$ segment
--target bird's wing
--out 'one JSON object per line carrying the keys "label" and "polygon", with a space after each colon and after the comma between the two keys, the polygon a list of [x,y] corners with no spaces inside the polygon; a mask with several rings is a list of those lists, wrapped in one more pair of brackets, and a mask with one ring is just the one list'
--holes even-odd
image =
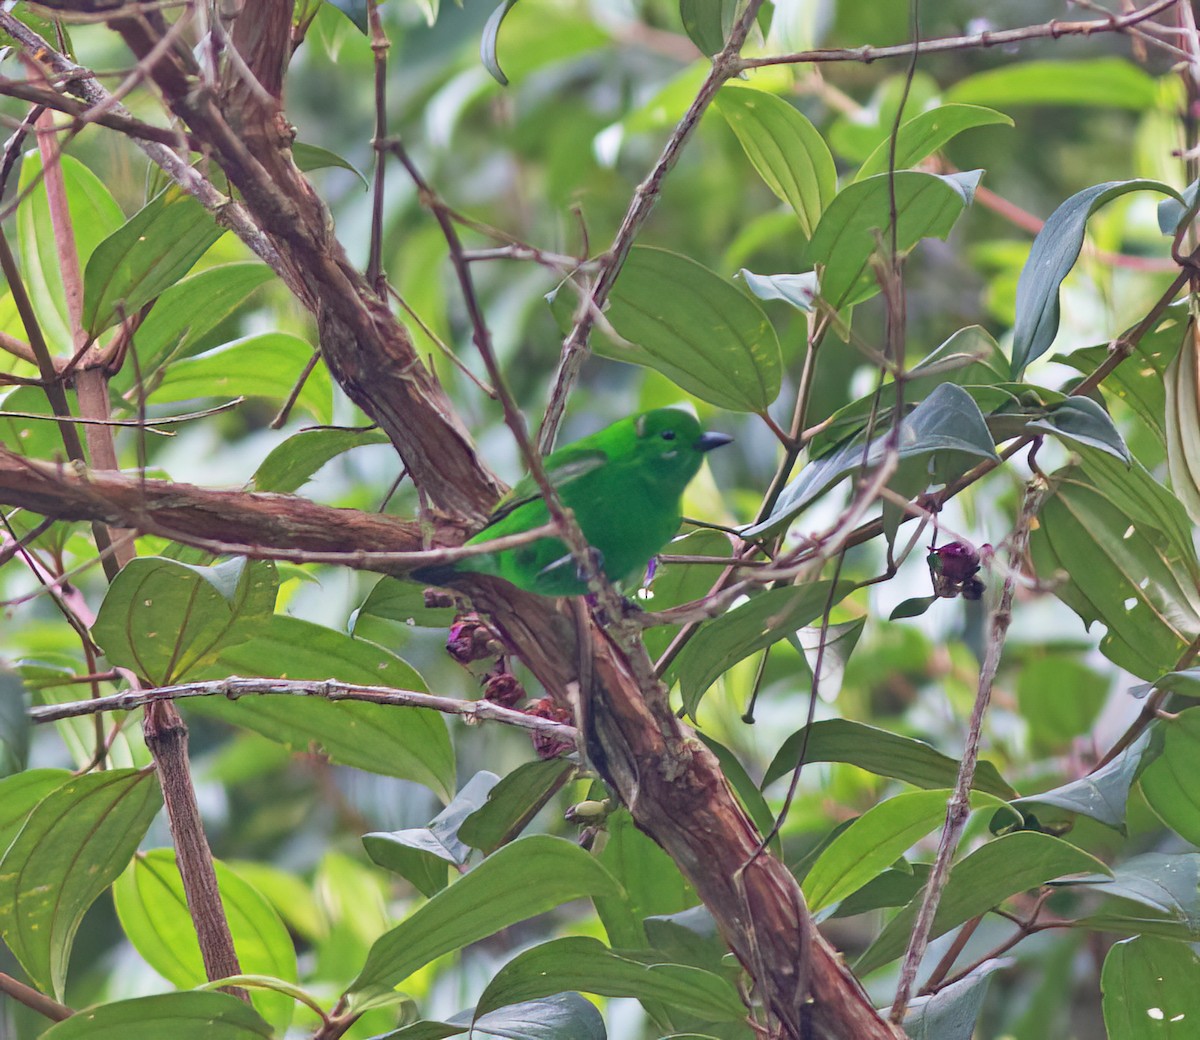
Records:
{"label": "bird's wing", "polygon": [[[578,448],[568,445],[547,458],[547,475],[552,486],[559,491],[585,474],[593,472],[608,461],[608,457],[602,450],[591,448]],[[527,474],[519,480],[504,498],[498,503],[489,519],[489,527],[526,502],[540,497],[541,492],[532,476]]]}

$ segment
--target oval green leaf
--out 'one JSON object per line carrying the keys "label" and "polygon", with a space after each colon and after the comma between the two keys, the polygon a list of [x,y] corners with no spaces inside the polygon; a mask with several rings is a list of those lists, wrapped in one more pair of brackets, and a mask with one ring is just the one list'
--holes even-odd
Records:
{"label": "oval green leaf", "polygon": [[187,274],[193,265],[225,231],[199,201],[175,185],[170,185],[94,249],[85,269],[83,323],[86,330],[93,337],[137,311]]}
{"label": "oval green leaf", "polygon": [[[455,762],[444,717],[433,710],[353,701],[332,702],[316,697],[244,697],[235,702],[220,698],[194,698],[185,702],[187,710],[246,727],[301,753],[320,747],[334,762],[425,784],[446,802],[455,785]],[[425,692],[424,679],[405,661],[378,645],[299,619],[276,614],[247,641],[222,648],[215,661],[200,672],[198,678],[222,678],[232,675],[322,680],[332,677],[351,683]]]}
{"label": "oval green leaf", "polygon": [[354,1007],[361,1011],[375,999],[383,998],[414,972],[437,957],[576,898],[618,895],[619,887],[609,873],[583,849],[563,839],[538,834],[505,846],[460,880],[434,897],[401,924],[381,936],[372,947],[362,970],[348,989]]}
{"label": "oval green leaf", "polygon": [[732,411],[763,413],[779,394],[782,375],[781,353],[775,330],[759,306],[725,279],[687,257],[657,248],[635,247],[630,253],[615,284],[605,319],[624,343],[602,338],[595,345],[596,352],[607,357],[656,369],[688,392],[707,402]]}
{"label": "oval green leaf", "polygon": [[152,771],[126,769],[87,774],[69,780],[37,803],[0,862],[0,934],[35,984],[61,1001],[73,938],[86,911],[127,865],[163,801]]}
{"label": "oval green leaf", "polygon": [[1013,332],[1012,373],[1013,380],[1020,380],[1027,365],[1049,349],[1058,331],[1060,313],[1059,292],[1061,284],[1072,269],[1082,247],[1088,218],[1099,208],[1122,195],[1139,190],[1154,190],[1179,199],[1179,194],[1169,185],[1152,180],[1138,179],[1101,183],[1077,193],[1063,203],[1053,212],[1037,235],[1018,281],[1016,300],[1016,319]]}
{"label": "oval green leaf", "polygon": [[630,997],[667,1003],[714,1022],[743,1021],[747,1011],[732,984],[723,977],[699,968],[678,964],[654,963],[660,959],[649,953],[645,962],[632,952],[611,950],[598,940],[586,937],[569,937],[545,943],[517,956],[500,970],[481,996],[475,1012],[479,1015],[503,1006],[568,990],[579,990],[612,997]]}
{"label": "oval green leaf", "polygon": [[212,992],[183,992],[144,997],[102,1005],[85,1010],[53,1026],[42,1034],[42,1040],[161,1040],[165,1037],[178,1040],[269,1040],[275,1035],[270,1025],[242,1000],[224,993]]}
{"label": "oval green leaf", "polygon": [[[990,108],[961,104],[949,104],[924,112],[903,124],[899,129],[896,141],[894,168],[899,171],[911,168],[966,130],[985,125],[1014,125],[1011,118]],[[858,180],[887,171],[891,150],[889,141],[884,141],[870,154],[854,178]]]}
{"label": "oval green leaf", "polygon": [[721,89],[713,104],[729,124],[755,169],[775,195],[793,208],[805,236],[811,238],[821,216],[836,194],[836,169],[829,148],[813,124],[791,104],[776,95],[752,88],[728,85]]}
{"label": "oval green leaf", "polygon": [[241,557],[209,567],[195,566],[160,557],[140,557],[131,561],[110,585],[91,633],[113,665],[128,668],[156,686],[175,682],[214,659],[220,648],[249,638],[257,626],[266,623],[273,613],[278,584],[274,563],[267,561],[248,561]]}
{"label": "oval green leaf", "polygon": [[1104,1023],[1109,1037],[1118,1040],[1180,1040],[1194,1033],[1200,1020],[1200,990],[1194,985],[1200,971],[1200,959],[1186,943],[1147,936],[1140,936],[1114,944],[1105,957],[1101,978]]}
{"label": "oval green leaf", "polygon": [[1188,708],[1173,718],[1160,720],[1155,724],[1154,745],[1158,752],[1139,774],[1138,782],[1149,806],[1165,824],[1193,845],[1200,845],[1200,793],[1195,782],[1195,764],[1200,754],[1200,708]]}

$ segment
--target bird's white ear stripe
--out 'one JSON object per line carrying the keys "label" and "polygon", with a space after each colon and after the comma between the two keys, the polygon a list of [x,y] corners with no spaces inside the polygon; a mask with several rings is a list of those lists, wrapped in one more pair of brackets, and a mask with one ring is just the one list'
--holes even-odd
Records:
{"label": "bird's white ear stripe", "polygon": [[644,413],[639,415],[635,423],[635,430],[636,434],[639,439],[645,436],[645,426],[648,414],[649,413]]}

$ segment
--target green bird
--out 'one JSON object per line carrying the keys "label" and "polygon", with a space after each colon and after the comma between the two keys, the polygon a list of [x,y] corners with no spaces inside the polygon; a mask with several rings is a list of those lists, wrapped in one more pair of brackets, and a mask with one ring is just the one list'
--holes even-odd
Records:
{"label": "green bird", "polygon": [[[564,505],[572,510],[586,541],[598,552],[602,572],[614,583],[637,577],[680,527],[682,492],[700,468],[705,453],[732,440],[729,435],[703,432],[695,416],[676,408],[661,408],[627,418],[553,452],[544,459],[545,472]],[[470,572],[498,577],[521,589],[552,597],[587,593],[587,585],[563,541],[546,536],[515,548],[469,557],[451,564],[413,570],[412,577],[431,584],[450,584],[455,575]],[[526,474],[497,506],[486,526],[464,544],[471,546],[543,526],[550,521],[549,511],[533,478]]]}

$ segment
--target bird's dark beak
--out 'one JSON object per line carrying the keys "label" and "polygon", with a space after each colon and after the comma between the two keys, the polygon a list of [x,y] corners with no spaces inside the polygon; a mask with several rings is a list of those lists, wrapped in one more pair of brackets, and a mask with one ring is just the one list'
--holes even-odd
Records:
{"label": "bird's dark beak", "polygon": [[726,434],[714,432],[708,432],[701,435],[693,444],[693,448],[697,451],[703,453],[727,444],[733,442],[733,437]]}

